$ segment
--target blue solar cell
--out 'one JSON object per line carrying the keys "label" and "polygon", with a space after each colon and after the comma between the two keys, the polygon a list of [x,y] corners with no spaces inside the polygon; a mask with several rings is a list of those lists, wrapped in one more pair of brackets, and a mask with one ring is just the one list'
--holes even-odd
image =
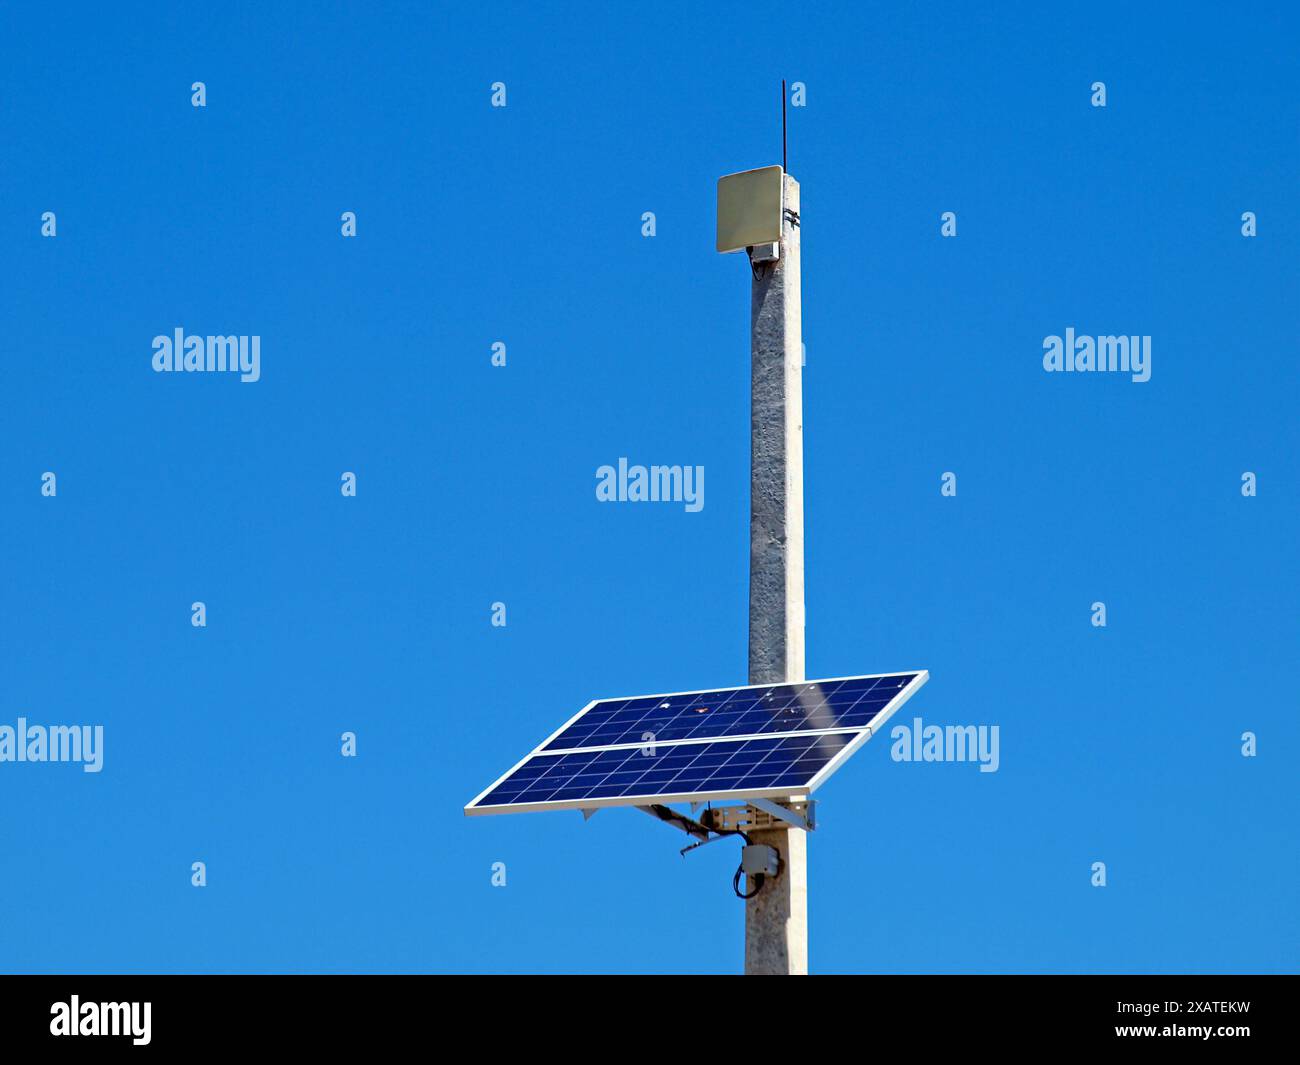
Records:
{"label": "blue solar cell", "polygon": [[737,798],[761,788],[805,789],[814,777],[861,733],[841,732],[777,737],[626,748],[613,751],[578,751],[562,754],[535,753],[474,804],[475,808],[632,797],[654,800],[669,795],[734,793]]}
{"label": "blue solar cell", "polygon": [[661,802],[700,798],[736,799],[811,793],[813,780],[845,749],[863,739],[929,678],[924,671],[597,701],[466,808],[466,813],[497,813],[518,810]]}
{"label": "blue solar cell", "polygon": [[867,727],[917,677],[915,673],[694,692],[666,696],[608,700],[596,703],[542,748],[545,752],[627,744],[643,744],[650,739],[661,742],[694,738],[758,735],[826,729]]}

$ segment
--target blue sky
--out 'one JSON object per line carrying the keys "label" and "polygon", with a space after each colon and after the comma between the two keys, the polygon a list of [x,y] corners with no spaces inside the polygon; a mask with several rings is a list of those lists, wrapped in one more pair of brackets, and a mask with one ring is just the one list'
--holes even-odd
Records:
{"label": "blue sky", "polygon": [[[561,16],[519,6],[321,5],[302,15],[259,5],[153,5],[128,16],[83,4],[13,13],[0,43],[0,231],[5,267],[0,295],[1,721],[104,725],[104,768],[0,763],[0,969],[11,971],[737,972],[744,912],[729,890],[737,848],[724,842],[679,859],[682,836],[629,810],[465,819],[464,804],[591,698],[745,683],[748,521],[748,272],[743,258],[712,251],[716,177],[779,161],[778,80],[803,81],[807,105],[789,112],[790,171],[802,182],[809,677],[927,668],[932,678],[901,717],[1000,727],[1001,767],[895,763],[877,738],[820,791],[820,827],[809,842],[814,972],[1294,972],[1300,928],[1296,912],[1300,478],[1295,316],[1300,249],[1295,8],[1189,5],[1175,19],[1106,4],[1060,12],[1033,5],[790,8],[753,2],[724,8],[582,5]],[[151,371],[152,337],[175,330],[261,336],[261,381]],[[706,506],[597,503],[594,471],[618,460],[705,466]],[[1152,379],[1043,372],[1042,339],[1065,332],[1152,336]],[[957,213],[958,236],[940,237],[941,212]],[[357,237],[340,236],[341,212],[357,212]],[[1242,732],[1257,733],[1258,757],[1241,757]],[[342,471],[357,473],[356,498],[339,494]],[[942,472],[958,474],[957,497],[940,496]]]}

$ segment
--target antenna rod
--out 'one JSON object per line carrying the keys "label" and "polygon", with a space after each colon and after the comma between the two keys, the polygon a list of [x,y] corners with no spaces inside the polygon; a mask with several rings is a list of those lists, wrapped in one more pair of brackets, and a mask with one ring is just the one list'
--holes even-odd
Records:
{"label": "antenna rod", "polygon": [[788,171],[787,161],[786,140],[786,80],[782,78],[781,89],[781,97],[782,105],[781,109],[782,119],[782,167],[783,173]]}

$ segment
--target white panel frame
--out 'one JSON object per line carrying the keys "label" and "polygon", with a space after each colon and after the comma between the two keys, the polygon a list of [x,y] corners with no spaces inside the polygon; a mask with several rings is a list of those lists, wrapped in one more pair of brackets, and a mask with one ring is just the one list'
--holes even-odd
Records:
{"label": "white panel frame", "polygon": [[[609,807],[678,803],[699,803],[757,798],[780,799],[805,799],[815,791],[929,680],[927,670],[903,670],[883,673],[824,678],[805,681],[772,683],[703,690],[691,689],[675,692],[594,699],[475,797],[463,810],[466,816],[577,809],[590,810]],[[652,741],[655,748],[697,745],[718,742],[740,742],[757,739],[776,739],[836,734],[856,734],[854,738],[802,788],[771,788],[706,792],[663,793],[481,806],[477,805],[498,786],[532,758],[641,748],[648,743],[631,743],[548,750],[543,749],[598,704],[622,699],[661,698],[690,694],[709,695],[724,692],[765,689],[793,684],[821,684],[845,680],[877,679],[911,673],[916,675],[878,714],[872,726],[793,730],[784,732]]]}

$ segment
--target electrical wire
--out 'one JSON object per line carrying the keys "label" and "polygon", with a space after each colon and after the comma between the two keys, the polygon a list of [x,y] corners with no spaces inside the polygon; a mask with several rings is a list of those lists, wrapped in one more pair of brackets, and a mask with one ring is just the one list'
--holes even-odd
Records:
{"label": "electrical wire", "polygon": [[740,899],[747,900],[755,897],[762,889],[765,878],[763,874],[756,874],[753,878],[755,883],[754,890],[748,894],[744,893],[740,890],[739,883],[743,873],[743,867],[738,867],[733,877],[732,887],[735,894]]}
{"label": "electrical wire", "polygon": [[[762,890],[766,877],[762,874],[755,874],[752,878],[754,886],[753,890],[748,893],[741,892],[740,881],[743,874],[743,862],[738,866],[733,877],[732,888],[736,897],[745,900],[753,898]],[[713,811],[710,803],[700,820],[703,824],[718,835],[739,835],[747,846],[752,845],[752,838],[744,830],[718,828],[713,823]]]}

